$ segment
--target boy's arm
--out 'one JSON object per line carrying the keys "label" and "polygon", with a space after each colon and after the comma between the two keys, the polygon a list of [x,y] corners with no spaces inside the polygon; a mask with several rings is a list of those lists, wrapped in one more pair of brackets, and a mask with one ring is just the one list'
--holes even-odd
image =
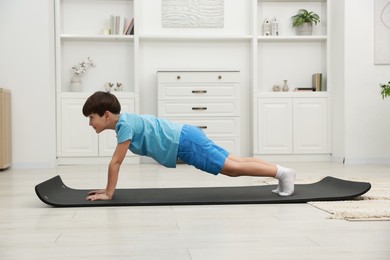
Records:
{"label": "boy's arm", "polygon": [[97,200],[111,200],[114,194],[118,178],[119,171],[121,164],[123,161],[125,157],[130,144],[130,140],[125,141],[125,142],[118,144],[112,157],[108,170],[108,178],[107,185],[105,191],[106,192],[91,192],[87,199],[92,201]]}

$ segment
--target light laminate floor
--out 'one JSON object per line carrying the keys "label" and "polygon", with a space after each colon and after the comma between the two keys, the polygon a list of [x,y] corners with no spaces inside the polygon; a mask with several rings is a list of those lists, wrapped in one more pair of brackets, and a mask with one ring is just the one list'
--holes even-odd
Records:
{"label": "light laminate floor", "polygon": [[[178,259],[182,260],[233,259],[354,259],[390,259],[390,221],[364,222],[352,222],[328,219],[329,214],[306,204],[194,206],[130,207],[74,208],[53,208],[45,205],[35,196],[34,185],[59,174],[67,185],[76,188],[97,188],[104,187],[106,178],[106,166],[64,166],[53,169],[11,169],[0,172],[0,259]],[[122,165],[118,187],[180,187],[203,186],[251,185],[270,180],[265,178],[231,178],[223,176],[215,177],[198,171],[186,165],[179,165],[177,169],[167,169],[154,164]],[[327,175],[342,178],[359,178],[390,181],[390,166],[346,166],[334,163],[311,163],[287,163],[286,166],[294,167],[298,171],[297,183],[301,180],[316,180]]]}

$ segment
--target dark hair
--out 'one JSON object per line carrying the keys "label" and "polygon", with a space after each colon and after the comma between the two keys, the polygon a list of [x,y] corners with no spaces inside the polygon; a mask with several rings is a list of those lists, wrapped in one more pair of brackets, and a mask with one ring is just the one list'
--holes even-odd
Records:
{"label": "dark hair", "polygon": [[119,114],[121,110],[121,106],[116,96],[108,92],[98,91],[97,91],[87,99],[83,107],[82,111],[84,115],[86,117],[94,113],[98,114],[100,117],[103,116],[106,111],[108,111],[114,114]]}

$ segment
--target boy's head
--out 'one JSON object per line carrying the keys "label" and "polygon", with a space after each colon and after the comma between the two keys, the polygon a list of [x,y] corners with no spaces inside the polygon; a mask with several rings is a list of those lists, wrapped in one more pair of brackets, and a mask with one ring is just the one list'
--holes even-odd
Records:
{"label": "boy's head", "polygon": [[92,114],[97,114],[101,117],[103,116],[106,111],[108,111],[112,113],[113,114],[120,114],[121,108],[121,106],[116,96],[108,92],[107,92],[100,91],[96,92],[87,99],[83,107],[82,113],[83,111],[84,116],[88,117]]}

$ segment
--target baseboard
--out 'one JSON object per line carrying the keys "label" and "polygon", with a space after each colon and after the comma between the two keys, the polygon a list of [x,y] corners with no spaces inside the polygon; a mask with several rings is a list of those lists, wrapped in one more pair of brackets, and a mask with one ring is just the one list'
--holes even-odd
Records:
{"label": "baseboard", "polygon": [[[84,165],[88,164],[97,165],[109,164],[110,160],[111,162],[111,157],[59,157],[58,160],[58,165]],[[139,164],[141,159],[137,156],[130,156],[125,158],[122,164],[124,165],[131,164]]]}
{"label": "baseboard", "polygon": [[362,165],[366,164],[385,165],[390,165],[390,158],[388,157],[378,158],[380,157],[374,158],[350,158],[346,157],[345,160],[345,164],[352,165]]}
{"label": "baseboard", "polygon": [[326,162],[331,161],[331,155],[329,154],[321,154],[317,155],[254,155],[254,157],[271,162]]}
{"label": "baseboard", "polygon": [[57,166],[57,162],[55,161],[51,162],[41,162],[23,163],[12,163],[12,166],[11,164],[10,168],[15,169],[49,169],[54,168]]}

